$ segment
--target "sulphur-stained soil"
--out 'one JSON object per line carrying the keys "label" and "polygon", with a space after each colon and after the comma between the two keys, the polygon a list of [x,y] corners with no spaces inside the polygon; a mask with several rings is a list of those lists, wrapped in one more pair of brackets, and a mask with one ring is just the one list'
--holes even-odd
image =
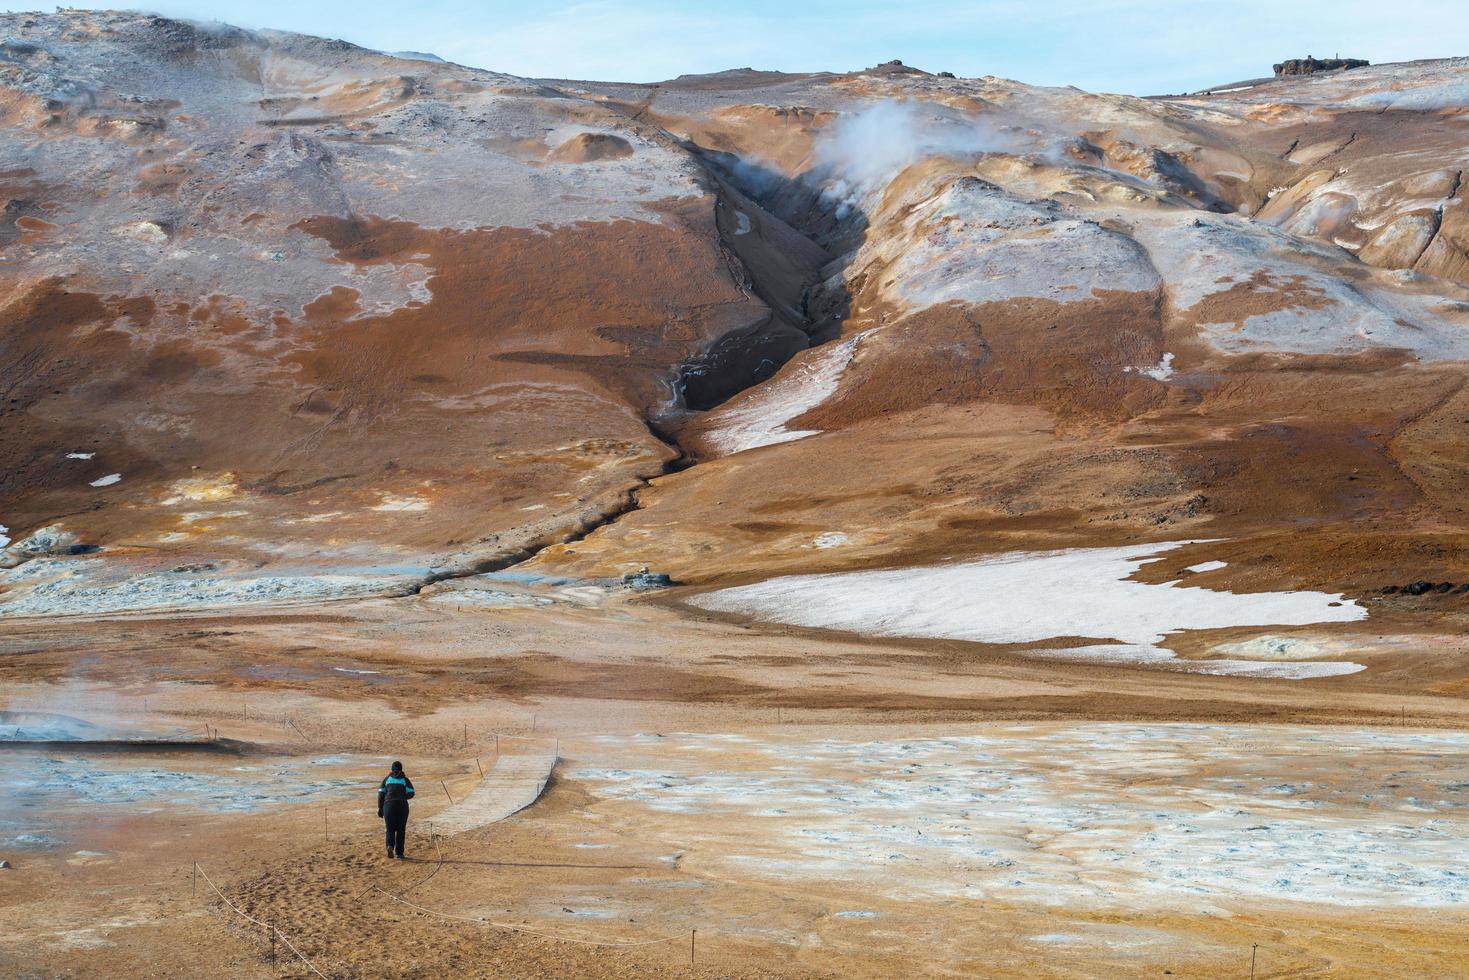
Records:
{"label": "sulphur-stained soil", "polygon": [[[1280,78],[1152,99],[936,75],[904,65],[796,75],[742,69],[648,85],[525,78],[313,38],[125,12],[0,14],[0,862],[0,972],[7,976],[781,976],[1469,976],[1469,702],[1469,284],[1462,172],[1469,61],[1452,59]],[[374,795],[395,758],[416,782],[405,862],[386,857]]]}

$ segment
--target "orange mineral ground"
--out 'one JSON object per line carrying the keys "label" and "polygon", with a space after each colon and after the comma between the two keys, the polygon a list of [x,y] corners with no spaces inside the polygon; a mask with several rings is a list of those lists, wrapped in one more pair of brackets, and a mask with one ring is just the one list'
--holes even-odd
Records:
{"label": "orange mineral ground", "polygon": [[[1262,977],[1469,976],[1469,237],[1461,168],[1469,150],[1469,59],[1370,66],[1149,99],[936,75],[894,64],[848,73],[723,72],[644,85],[522,78],[286,33],[203,26],[145,14],[73,11],[0,16],[0,861],[0,973],[17,976],[1214,977]],[[406,862],[386,858],[374,795],[393,758],[416,781]]]}

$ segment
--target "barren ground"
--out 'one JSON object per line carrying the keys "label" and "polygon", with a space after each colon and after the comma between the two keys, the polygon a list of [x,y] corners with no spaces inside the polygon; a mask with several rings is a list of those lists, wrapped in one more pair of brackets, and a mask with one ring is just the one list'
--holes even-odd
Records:
{"label": "barren ground", "polygon": [[[697,929],[694,975],[1145,975],[1214,976],[1242,968],[1256,942],[1261,976],[1458,974],[1469,888],[1453,856],[1468,829],[1463,700],[1437,691],[1457,670],[1411,681],[1242,679],[1040,660],[1007,646],[850,639],[717,619],[625,593],[503,587],[556,600],[554,607],[471,606],[458,591],[261,612],[14,624],[3,641],[10,709],[48,710],[138,730],[203,730],[259,747],[244,757],[8,750],[7,771],[20,777],[49,758],[123,774],[139,798],[51,794],[12,814],[46,843],[6,850],[3,962],[15,974],[269,975],[268,945],[190,875],[195,860],[234,903],[279,927],[325,975],[660,975],[688,970],[688,934]],[[496,735],[558,740],[562,760],[542,800],[504,822],[435,842],[425,836],[436,812],[468,791],[495,754]],[[418,787],[408,864],[383,859],[372,794],[388,757],[403,757]],[[240,810],[158,773],[217,775],[245,797]],[[663,945],[595,948],[567,941],[634,942],[666,938]],[[281,949],[277,973],[308,975]],[[474,922],[482,918],[547,934],[556,940]],[[1451,663],[1451,651],[1424,641],[1425,653]],[[276,799],[282,784],[304,795]]]}
{"label": "barren ground", "polygon": [[[1463,176],[1469,60],[1447,58],[1146,100],[897,66],[807,76],[739,70],[651,85],[525,79],[313,38],[117,12],[0,15],[0,753],[0,974],[24,976],[1244,976],[1469,976],[1469,775],[1469,260]],[[482,827],[444,809],[551,752],[561,758],[533,805]],[[373,792],[394,757],[418,783],[407,864],[383,857]]]}

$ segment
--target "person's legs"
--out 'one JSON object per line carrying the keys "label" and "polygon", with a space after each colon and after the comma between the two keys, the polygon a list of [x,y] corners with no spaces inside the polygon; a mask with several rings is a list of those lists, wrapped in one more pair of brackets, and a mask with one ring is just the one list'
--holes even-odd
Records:
{"label": "person's legs", "polygon": [[384,817],[386,836],[386,849],[389,856],[393,856],[395,843],[395,829],[393,820],[390,814],[385,812]]}
{"label": "person's legs", "polygon": [[395,801],[387,806],[385,813],[388,829],[388,841],[389,847],[399,858],[403,856],[406,834],[406,825],[408,817],[408,807],[406,803]]}
{"label": "person's legs", "polygon": [[395,848],[397,857],[402,858],[404,854],[404,850],[406,842],[406,828],[408,817],[408,808],[404,806],[397,819]]}

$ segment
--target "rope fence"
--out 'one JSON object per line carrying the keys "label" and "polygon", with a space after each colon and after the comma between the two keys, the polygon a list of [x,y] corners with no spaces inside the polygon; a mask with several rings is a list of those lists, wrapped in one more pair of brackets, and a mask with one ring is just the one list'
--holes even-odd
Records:
{"label": "rope fence", "polygon": [[[511,924],[498,922],[481,917],[469,917],[440,912],[409,901],[400,894],[394,894],[373,883],[354,896],[353,901],[359,901],[371,892],[375,891],[422,914],[447,920],[468,922],[560,942],[591,946],[619,948],[633,948],[682,942],[682,936],[642,941],[599,941],[556,935]],[[429,832],[438,857],[435,867],[424,877],[406,888],[404,894],[416,890],[438,874],[445,864],[445,858],[439,842],[439,835],[434,833],[430,823]],[[696,929],[691,931],[689,940],[691,964],[694,959]]]}
{"label": "rope fence", "polygon": [[256,925],[266,928],[274,938],[279,938],[290,951],[299,958],[311,972],[324,980],[328,979],[315,966],[290,940],[287,936],[272,923],[263,921],[252,916],[240,908],[223,893],[207,874],[201,865],[196,861],[194,865],[195,872],[204,879],[221,901],[239,916]]}
{"label": "rope fence", "polygon": [[439,842],[439,835],[434,832],[431,822],[428,826],[431,841],[434,845],[437,856],[437,863],[435,867],[426,877],[412,885],[404,891],[413,891],[425,884],[442,870],[444,863],[444,857]]}
{"label": "rope fence", "polygon": [[[434,868],[424,877],[405,889],[405,893],[416,889],[424,884],[437,875],[444,865],[444,856],[438,841],[438,835],[433,831],[432,824],[427,823],[430,839],[434,845],[437,855],[437,862]],[[366,888],[351,897],[353,902],[358,901],[369,892],[378,886],[370,883]]]}
{"label": "rope fence", "polygon": [[[355,903],[375,891],[421,915],[448,921],[471,923],[550,941],[593,947],[633,949],[685,942],[683,935],[646,940],[595,940],[556,934],[487,918],[442,912],[410,901],[404,895],[419,888],[439,874],[446,862],[438,835],[429,820],[426,825],[438,859],[431,871],[397,895],[374,883],[351,898]],[[271,959],[274,963],[274,939],[278,939],[315,976],[327,980],[326,976],[274,923],[253,916],[231,900],[209,876],[201,864],[194,861],[195,895],[200,877],[218,899],[233,913],[253,925],[263,928],[272,939]],[[523,742],[547,742],[552,740],[484,731],[483,736]],[[695,963],[697,930],[691,930],[688,937],[690,964]],[[310,741],[292,719],[286,716],[283,722],[304,740]],[[537,798],[543,793],[549,778],[540,780]],[[327,808],[323,808],[323,833],[327,834]],[[559,738],[555,743],[559,757]]]}

